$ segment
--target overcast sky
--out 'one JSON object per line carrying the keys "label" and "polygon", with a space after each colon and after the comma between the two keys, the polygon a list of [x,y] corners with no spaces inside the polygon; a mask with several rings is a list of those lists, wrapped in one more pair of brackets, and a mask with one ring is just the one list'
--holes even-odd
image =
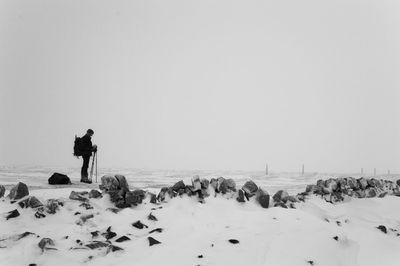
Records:
{"label": "overcast sky", "polygon": [[141,1],[67,0],[0,0],[0,165],[51,165],[80,166],[81,162],[72,156],[74,136],[84,134],[88,127],[95,131],[93,142],[99,145],[99,166],[150,168],[263,170],[268,160],[271,170],[299,170],[303,162],[309,171],[357,172],[362,167],[371,173],[375,167],[380,171],[400,172],[400,2],[383,0],[286,1],[236,0],[145,0]]}

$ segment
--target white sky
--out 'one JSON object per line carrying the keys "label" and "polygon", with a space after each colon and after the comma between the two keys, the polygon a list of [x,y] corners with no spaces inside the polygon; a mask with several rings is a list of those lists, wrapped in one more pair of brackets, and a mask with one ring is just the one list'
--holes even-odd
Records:
{"label": "white sky", "polygon": [[99,166],[162,168],[263,170],[267,160],[272,170],[298,170],[304,162],[308,171],[324,171],[357,172],[362,167],[370,173],[375,166],[380,172],[400,172],[400,2],[383,0],[370,1],[360,0],[311,1],[211,0],[145,0],[141,1],[67,0],[0,0],[0,165],[22,164],[78,166],[82,163],[72,156],[74,134],[82,135],[88,127],[95,130],[93,141],[99,145]]}

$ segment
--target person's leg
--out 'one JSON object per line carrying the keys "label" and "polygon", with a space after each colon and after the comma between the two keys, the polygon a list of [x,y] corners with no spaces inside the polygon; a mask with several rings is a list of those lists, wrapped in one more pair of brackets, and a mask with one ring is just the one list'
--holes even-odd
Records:
{"label": "person's leg", "polygon": [[81,170],[81,181],[84,180],[88,180],[88,170],[90,158],[90,156],[82,156],[83,160],[83,164]]}

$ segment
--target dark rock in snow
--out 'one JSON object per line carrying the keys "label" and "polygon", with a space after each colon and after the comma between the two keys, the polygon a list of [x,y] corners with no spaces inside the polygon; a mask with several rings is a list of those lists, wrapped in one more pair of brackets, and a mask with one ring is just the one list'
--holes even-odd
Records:
{"label": "dark rock in snow", "polygon": [[149,245],[150,246],[158,244],[161,244],[161,242],[157,240],[152,237],[148,237]]}
{"label": "dark rock in snow", "polygon": [[2,198],[5,194],[6,189],[5,188],[3,185],[0,185],[0,198]]}
{"label": "dark rock in snow", "polygon": [[236,190],[236,184],[234,180],[232,179],[224,179],[223,177],[219,177],[221,178],[218,178],[218,192],[220,192],[223,194],[225,194],[231,191],[235,192]]}
{"label": "dark rock in snow", "polygon": [[118,243],[127,241],[132,240],[128,237],[126,236],[122,236],[116,240],[117,243],[118,241]]}
{"label": "dark rock in snow", "polygon": [[[54,241],[52,239],[48,238],[42,238],[40,242],[38,244],[39,247],[41,248],[42,252],[46,249],[49,249],[48,247],[51,246],[55,246]],[[51,247],[50,250],[51,249],[52,249]]]}
{"label": "dark rock in snow", "polygon": [[88,220],[94,217],[94,215],[92,214],[88,214],[86,215],[82,215],[80,218],[80,219],[82,222],[83,223],[84,223]]}
{"label": "dark rock in snow", "polygon": [[135,205],[141,204],[146,195],[146,192],[143,190],[138,189],[131,192],[127,192],[125,196],[125,200],[127,204]]}
{"label": "dark rock in snow", "polygon": [[334,236],[333,239],[337,241],[339,240],[339,237],[338,236]]}
{"label": "dark rock in snow", "polygon": [[82,207],[86,209],[86,210],[95,209],[93,207],[90,203],[86,202],[82,202],[79,206],[80,207]]}
{"label": "dark rock in snow", "polygon": [[238,195],[236,199],[237,199],[238,202],[245,202],[245,192],[241,189],[238,190]]}
{"label": "dark rock in snow", "polygon": [[32,235],[36,235],[34,233],[30,232],[25,232],[19,235],[18,236],[16,240],[19,240],[26,237],[27,236]]}
{"label": "dark rock in snow", "polygon": [[121,211],[120,209],[116,208],[108,208],[105,210],[112,212],[116,214]]}
{"label": "dark rock in snow", "polygon": [[250,198],[251,197],[255,195],[258,189],[258,187],[251,179],[244,184],[242,188],[245,193],[246,196]]}
{"label": "dark rock in snow", "polygon": [[201,190],[202,186],[200,179],[198,175],[196,175],[192,177],[192,190],[193,192]]}
{"label": "dark rock in snow", "polygon": [[113,245],[109,245],[108,250],[107,248],[107,253],[111,252],[122,251],[123,249],[123,248]]}
{"label": "dark rock in snow", "polygon": [[38,208],[34,215],[34,216],[39,219],[41,218],[45,218],[47,216],[43,213],[44,211],[44,209],[42,208]]}
{"label": "dark rock in snow", "polygon": [[307,264],[314,265],[314,261],[310,260],[306,262],[309,263]]}
{"label": "dark rock in snow", "polygon": [[359,185],[360,189],[365,190],[367,188],[368,184],[367,178],[366,180],[364,177],[360,177],[362,178],[357,179],[357,181]]}
{"label": "dark rock in snow", "polygon": [[239,240],[233,239],[229,239],[228,241],[233,244],[239,244]]}
{"label": "dark rock in snow", "polygon": [[20,216],[20,214],[16,208],[15,210],[8,212],[6,216],[6,220],[7,220]]}
{"label": "dark rock in snow", "polygon": [[289,195],[286,191],[280,190],[278,191],[277,191],[273,197],[273,200],[276,202],[281,202],[286,203],[287,199],[288,199]]}
{"label": "dark rock in snow", "polygon": [[161,228],[157,228],[152,230],[148,233],[150,234],[156,232],[160,233],[164,230]]}
{"label": "dark rock in snow", "polygon": [[287,208],[285,209],[289,208],[282,202],[276,202],[274,205],[274,207],[278,207]]}
{"label": "dark rock in snow", "polygon": [[48,179],[48,183],[51,185],[64,185],[71,184],[71,182],[70,178],[66,175],[59,173],[53,173],[53,175]]}
{"label": "dark rock in snow", "polygon": [[201,188],[204,189],[208,189],[210,181],[209,183],[209,180],[204,178],[205,179],[201,179],[200,184],[201,182]]}
{"label": "dark rock in snow", "polygon": [[268,193],[262,189],[260,188],[259,188],[256,194],[256,199],[260,204],[263,208],[268,208],[269,206],[270,197]]}
{"label": "dark rock in snow", "polygon": [[387,234],[387,229],[384,225],[380,225],[376,228],[382,231],[383,233]]}
{"label": "dark rock in snow", "polygon": [[186,186],[185,185],[183,181],[181,179],[180,181],[176,183],[172,186],[172,190],[176,192],[177,192],[182,189],[184,190]]}
{"label": "dark rock in snow", "polygon": [[11,188],[10,192],[8,196],[11,200],[17,200],[22,198],[28,195],[29,195],[29,191],[27,185],[21,182],[20,181],[17,185],[12,188]]}
{"label": "dark rock in snow", "polygon": [[154,221],[158,221],[158,219],[153,215],[151,214],[153,213],[150,213],[147,218],[150,220]]}
{"label": "dark rock in snow", "polygon": [[198,255],[198,258],[203,258],[203,255]]}
{"label": "dark rock in snow", "polygon": [[139,229],[148,228],[148,226],[144,224],[139,220],[137,221],[131,225],[134,226],[134,227]]}
{"label": "dark rock in snow", "polygon": [[83,201],[87,201],[88,199],[89,193],[86,191],[79,192],[73,191],[71,191],[69,198],[69,199],[74,200]]}
{"label": "dark rock in snow", "polygon": [[30,196],[21,201],[17,204],[22,208],[37,208],[43,206],[43,205],[37,198],[33,196]]}
{"label": "dark rock in snow", "polygon": [[93,238],[94,237],[98,237],[99,233],[99,231],[92,231],[94,232],[90,232]]}
{"label": "dark rock in snow", "polygon": [[89,198],[100,198],[102,197],[102,193],[97,190],[93,189],[89,192]]}
{"label": "dark rock in snow", "polygon": [[376,189],[372,187],[369,188],[365,190],[366,196],[366,197],[371,198],[376,197],[377,195]]}
{"label": "dark rock in snow", "polygon": [[149,193],[150,197],[150,203],[155,204],[157,203],[157,196],[155,194],[151,193]]}
{"label": "dark rock in snow", "polygon": [[63,202],[60,201],[56,199],[48,199],[45,204],[45,209],[47,213],[51,214],[55,214],[56,212],[59,208],[59,206],[63,206]]}
{"label": "dark rock in snow", "polygon": [[101,177],[101,183],[99,186],[100,189],[105,191],[107,192],[112,191],[116,191],[120,189],[120,187],[119,182],[115,176],[109,175],[105,175]]}
{"label": "dark rock in snow", "polygon": [[129,192],[129,186],[125,177],[125,176],[117,174],[116,176],[115,174],[115,177],[117,180],[119,184],[119,189],[120,189],[127,192],[128,190]]}
{"label": "dark rock in snow", "polygon": [[166,194],[169,188],[168,187],[165,187],[161,188],[161,189],[157,197],[157,200],[160,202],[164,201],[166,196]]}
{"label": "dark rock in snow", "polygon": [[109,226],[106,231],[106,232],[101,235],[104,236],[107,240],[112,238],[116,236],[117,234],[115,232],[111,231],[111,226]]}
{"label": "dark rock in snow", "polygon": [[110,245],[109,243],[100,241],[94,241],[90,243],[85,245],[87,247],[90,249],[97,249],[107,247]]}

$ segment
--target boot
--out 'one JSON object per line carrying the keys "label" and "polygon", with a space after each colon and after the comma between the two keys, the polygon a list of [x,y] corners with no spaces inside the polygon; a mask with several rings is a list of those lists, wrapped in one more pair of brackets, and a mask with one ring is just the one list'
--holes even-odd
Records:
{"label": "boot", "polygon": [[87,184],[91,184],[92,182],[93,181],[89,180],[87,176],[81,176],[81,178],[80,182],[87,183]]}

